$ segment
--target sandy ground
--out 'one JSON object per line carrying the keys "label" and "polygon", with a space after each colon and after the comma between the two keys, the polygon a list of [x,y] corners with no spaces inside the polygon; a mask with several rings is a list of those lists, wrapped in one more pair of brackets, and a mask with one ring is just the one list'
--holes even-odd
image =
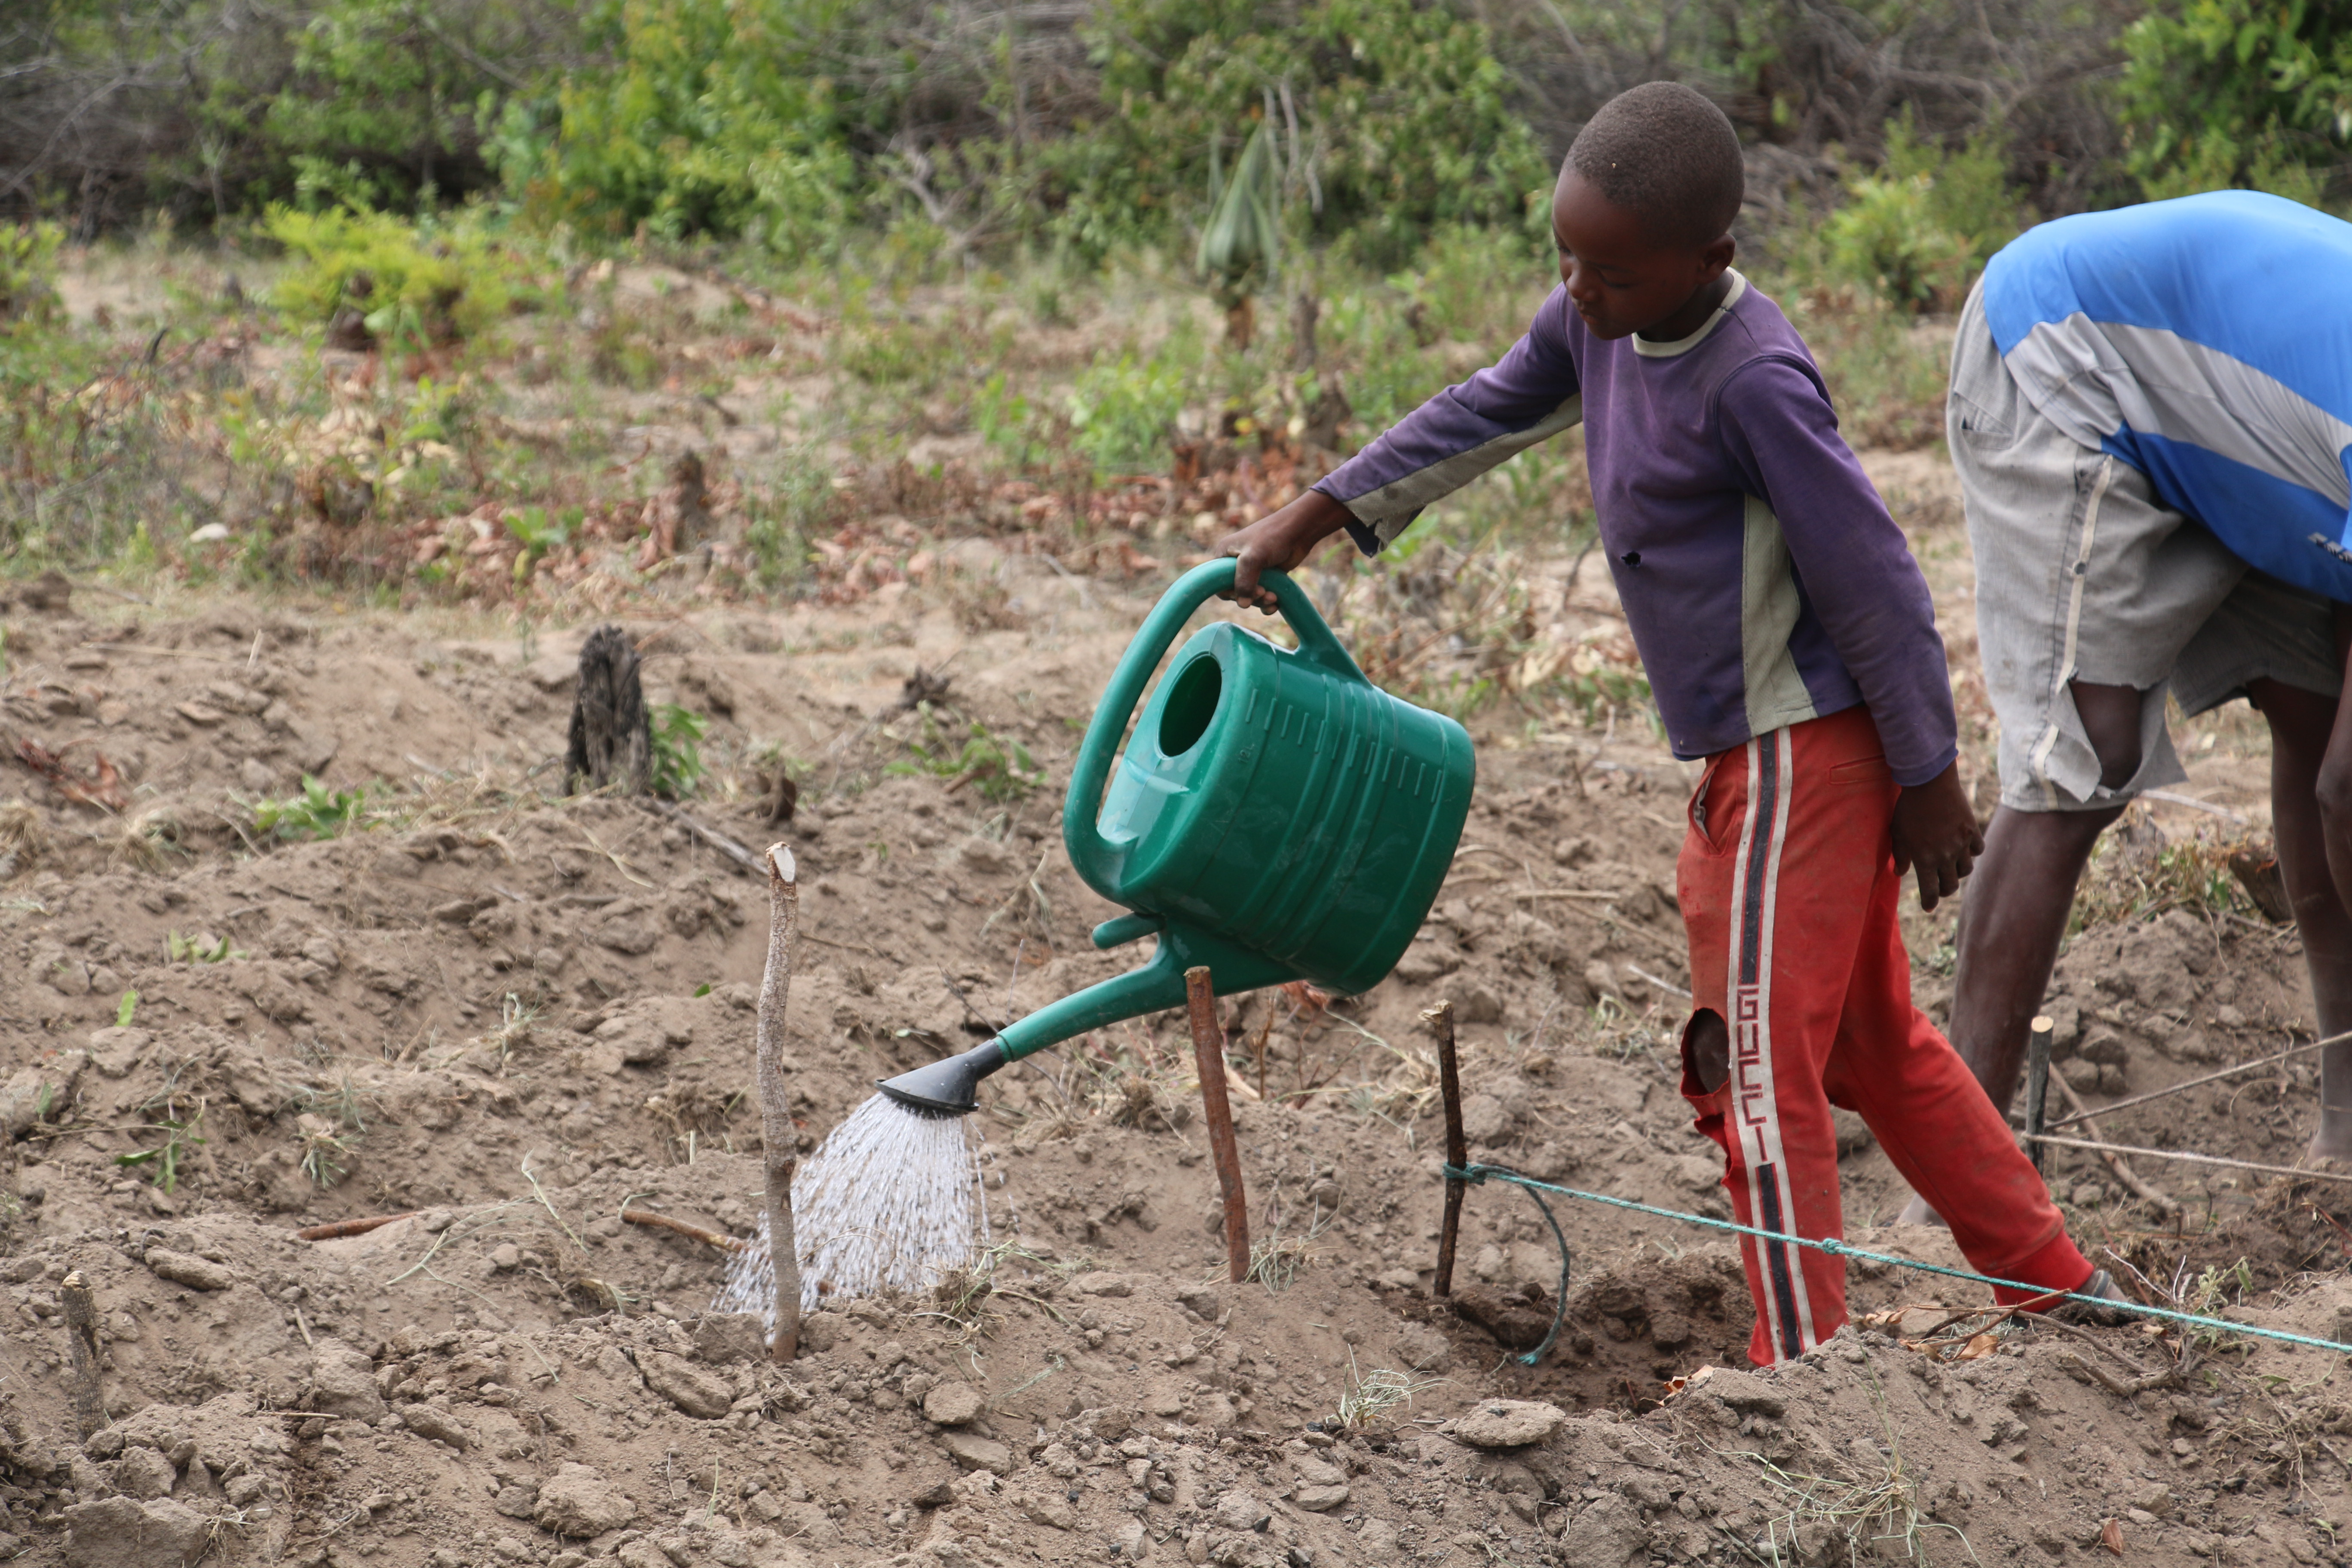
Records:
{"label": "sandy ground", "polygon": [[[1489,713],[1465,847],[1421,938],[1389,982],[1325,1010],[1275,992],[1225,1007],[1260,1280],[1231,1285],[1181,1020],[1138,1019],[999,1076],[970,1125],[992,1225],[985,1289],[827,1304],[791,1366],[763,1364],[748,1321],[710,1311],[727,1254],[618,1217],[628,1205],[742,1236],[761,1201],[751,1042],[767,916],[763,884],[667,814],[629,801],[553,798],[583,626],[520,640],[485,623],[221,596],[138,606],[86,588],[65,608],[7,614],[9,734],[120,770],[129,808],[95,811],[11,762],[0,902],[0,1551],[31,1563],[725,1564],[1176,1563],[2055,1563],[2084,1555],[2252,1564],[2340,1561],[2351,1409],[2330,1358],[2140,1331],[2021,1329],[1914,1348],[1971,1289],[1885,1264],[1853,1265],[1856,1308],[1888,1314],[1780,1370],[1744,1369],[1750,1304],[1732,1252],[1694,1226],[1570,1202],[1556,1208],[1573,1259],[1559,1343],[1532,1368],[1507,1357],[1549,1325],[1562,1260],[1536,1206],[1500,1187],[1470,1194],[1457,1296],[1431,1295],[1442,1185],[1429,1004],[1459,1010],[1474,1152],[1547,1178],[1701,1215],[1728,1212],[1671,1071],[1686,976],[1671,875],[1689,776],[1635,721],[1565,732]],[[1108,907],[1067,869],[1056,819],[1076,730],[1153,584],[1071,573],[976,540],[957,559],[999,612],[976,625],[970,593],[897,585],[853,607],[672,606],[619,617],[645,648],[653,696],[712,716],[695,821],[754,848],[782,836],[800,858],[803,926],[790,1018],[793,1110],[811,1146],[887,1076],[1130,963],[1086,943]],[[2179,909],[2079,937],[2053,987],[2063,1069],[2096,1104],[2274,1050],[2310,1019],[2292,934],[2218,910]],[[2352,1314],[2335,1184],[2151,1166],[2181,1206],[2168,1217],[2129,1197],[2088,1154],[2050,1166],[2076,1236],[2144,1293],[2324,1335]],[[2316,1114],[2312,1074],[2294,1067],[2116,1115],[2115,1137],[2285,1163]],[[1958,509],[1937,458],[1871,458],[1938,590],[1977,770],[1987,756]],[[2241,710],[2184,728],[2194,805],[2150,807],[2133,852],[2262,829],[2261,731]],[[918,667],[950,674],[933,742],[976,722],[1030,748],[1044,786],[998,802],[908,763],[927,721],[895,705]],[[1858,1124],[1844,1161],[1850,1233],[1863,1245],[1955,1263],[1942,1233],[1891,1228],[1903,1188]],[[314,843],[261,833],[250,803],[290,795],[301,774],[374,794],[371,826]],[[70,1393],[68,1272],[93,1294],[100,1404],[84,1434]],[[1946,1005],[1950,911],[1910,921],[1923,1005]],[[761,796],[777,755],[795,760],[800,811],[772,828]],[[413,1209],[367,1235],[310,1244],[297,1226]]]}

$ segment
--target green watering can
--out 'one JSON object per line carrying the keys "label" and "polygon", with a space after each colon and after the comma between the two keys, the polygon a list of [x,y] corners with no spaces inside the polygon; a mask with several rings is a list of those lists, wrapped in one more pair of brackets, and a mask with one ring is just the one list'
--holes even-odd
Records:
{"label": "green watering can", "polygon": [[1381,691],[1356,666],[1298,585],[1282,573],[1263,575],[1301,644],[1295,653],[1229,621],[1205,626],[1186,642],[1144,710],[1126,753],[1115,754],[1129,716],[1171,644],[1196,608],[1233,585],[1235,562],[1228,558],[1200,565],[1169,588],[1121,659],[1082,741],[1063,811],[1066,847],[1079,875],[1102,896],[1136,912],[1100,924],[1092,938],[1102,950],[1156,935],[1151,962],[1036,1011],[973,1050],[880,1082],[883,1093],[919,1112],[957,1116],[977,1109],[977,1080],[1013,1060],[1109,1023],[1184,1005],[1186,970],[1206,964],[1219,995],[1302,979],[1339,995],[1364,992],[1387,974],[1418,931],[1447,873],[1465,823],[1475,776],[1472,742],[1459,723]]}

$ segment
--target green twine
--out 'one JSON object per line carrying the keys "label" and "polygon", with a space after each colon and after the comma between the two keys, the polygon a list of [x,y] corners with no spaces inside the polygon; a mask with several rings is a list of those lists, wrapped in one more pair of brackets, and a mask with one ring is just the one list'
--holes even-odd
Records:
{"label": "green twine", "polygon": [[[1460,1168],[1447,1163],[1441,1168],[1445,1178],[1482,1185],[1490,1176],[1523,1187],[1534,1196],[1538,1189],[1589,1202],[1764,1240],[1808,1247],[1833,1257],[1854,1258],[1989,1285],[2053,1300],[2063,1300],[2187,1325],[2352,1355],[2352,1345],[2266,1328],[2119,1300],[2049,1290],[2045,1288],[1857,1247],[1836,1238],[1811,1238],[1761,1229],[1731,1221],[1656,1206],[1613,1195],[1581,1191],[1543,1182],[1501,1166],[1475,1163]],[[1566,1244],[1562,1237],[1562,1288],[1551,1333],[1537,1351],[1517,1358],[1530,1366],[1555,1342],[1564,1319],[1568,1274]],[[1550,1209],[1537,1199],[1549,1220]]]}

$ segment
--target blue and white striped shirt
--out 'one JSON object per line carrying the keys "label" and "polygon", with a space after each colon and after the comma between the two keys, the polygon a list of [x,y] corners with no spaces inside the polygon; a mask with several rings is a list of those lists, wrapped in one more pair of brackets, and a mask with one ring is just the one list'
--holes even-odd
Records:
{"label": "blue and white striped shirt", "polygon": [[2352,225],[2278,196],[2232,190],[2063,218],[2034,227],[1994,257],[1984,273],[1983,305],[1995,342],[2017,384],[2038,410],[2084,446],[2106,451],[2146,474],[2164,503],[2200,521],[2251,565],[2337,602],[2352,596]]}

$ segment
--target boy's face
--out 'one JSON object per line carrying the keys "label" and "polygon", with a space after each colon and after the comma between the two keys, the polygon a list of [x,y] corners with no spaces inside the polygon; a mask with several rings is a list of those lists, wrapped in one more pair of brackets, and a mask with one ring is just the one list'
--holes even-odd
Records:
{"label": "boy's face", "polygon": [[[1702,293],[1720,278],[1731,261],[1735,246],[1727,234],[1702,247],[1662,245],[1637,215],[1609,201],[1570,166],[1562,171],[1553,203],[1553,225],[1562,281],[1585,326],[1596,336],[1609,341],[1640,333],[1670,340],[1697,330],[1715,303],[1709,300],[1696,321],[1683,322],[1677,317],[1694,311]],[[1670,331],[1652,332],[1663,324]]]}

